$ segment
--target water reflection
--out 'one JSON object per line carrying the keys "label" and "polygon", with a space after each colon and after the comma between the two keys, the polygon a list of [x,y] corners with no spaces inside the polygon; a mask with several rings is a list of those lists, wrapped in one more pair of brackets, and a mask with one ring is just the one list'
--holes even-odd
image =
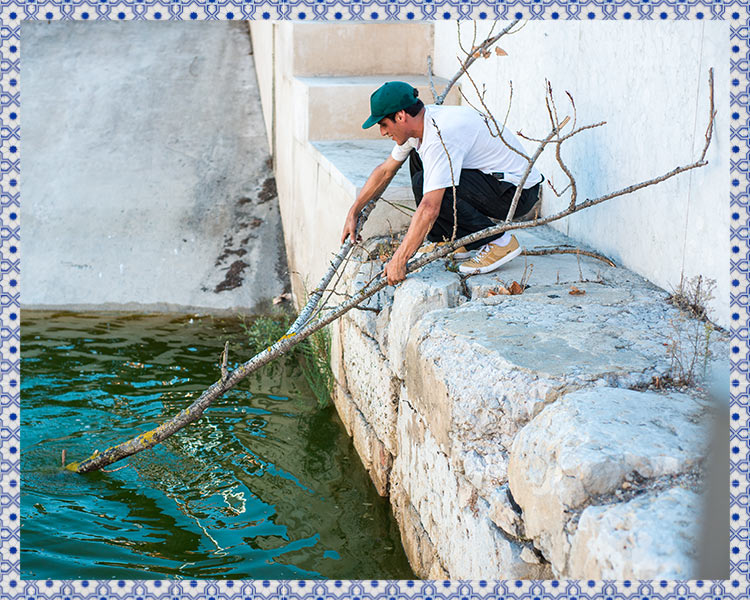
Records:
{"label": "water reflection", "polygon": [[69,462],[142,432],[185,406],[218,377],[220,356],[225,339],[230,341],[230,356],[245,359],[244,333],[238,320],[164,316],[27,312],[22,313],[22,544],[21,569],[23,578],[162,578],[409,578],[413,577],[400,546],[398,531],[386,501],[377,496],[332,408],[320,410],[294,365],[278,362],[217,401],[200,420],[154,448],[112,466],[113,472],[78,475],[59,469],[61,450],[66,449]]}

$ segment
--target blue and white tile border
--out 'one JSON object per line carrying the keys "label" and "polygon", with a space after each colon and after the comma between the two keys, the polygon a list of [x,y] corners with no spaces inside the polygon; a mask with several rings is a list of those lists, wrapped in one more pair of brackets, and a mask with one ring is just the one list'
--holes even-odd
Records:
{"label": "blue and white tile border", "polygon": [[[0,0],[0,490],[0,599],[49,600],[175,599],[180,598],[221,600],[233,598],[379,599],[432,598],[519,600],[604,600],[647,599],[709,600],[748,597],[750,566],[750,489],[748,479],[750,444],[749,345],[748,322],[750,303],[750,220],[749,141],[750,119],[750,7],[747,0],[606,1],[571,0],[556,2],[551,0],[482,2],[477,0],[350,0],[343,2],[328,0],[210,0],[199,3],[188,0],[71,0],[10,2]],[[732,315],[731,396],[730,580],[724,581],[476,581],[472,582],[372,581],[88,581],[68,580],[26,581],[20,579],[20,552],[19,307],[20,117],[20,27],[23,20],[188,20],[267,19],[381,21],[463,19],[675,20],[686,19],[723,19],[730,23],[731,162],[730,166]]]}

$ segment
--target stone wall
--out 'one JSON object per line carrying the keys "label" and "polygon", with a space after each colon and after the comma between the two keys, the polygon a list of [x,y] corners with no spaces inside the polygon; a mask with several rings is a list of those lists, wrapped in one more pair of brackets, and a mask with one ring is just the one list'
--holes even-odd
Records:
{"label": "stone wall", "polygon": [[[561,255],[517,259],[498,272],[462,280],[441,260],[370,300],[364,310],[353,310],[333,325],[332,362],[337,381],[335,404],[380,495],[389,495],[409,558],[418,576],[429,578],[515,579],[519,578],[686,579],[696,576],[702,501],[703,462],[708,455],[711,402],[699,388],[660,388],[658,381],[671,371],[667,350],[675,324],[701,333],[703,325],[684,318],[665,301],[666,293],[625,269],[609,267],[596,259]],[[571,241],[549,228],[517,234],[527,248]],[[714,331],[708,343],[714,355],[697,357],[717,370],[726,364],[726,335]],[[371,278],[381,263],[356,261],[348,273],[350,291]],[[531,271],[527,292],[518,296],[494,295],[500,284],[520,279]],[[585,293],[570,295],[572,285]]]}

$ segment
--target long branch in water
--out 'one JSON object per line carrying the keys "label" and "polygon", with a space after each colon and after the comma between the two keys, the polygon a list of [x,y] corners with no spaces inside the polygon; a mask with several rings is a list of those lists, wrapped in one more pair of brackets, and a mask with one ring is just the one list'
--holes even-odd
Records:
{"label": "long branch in water", "polygon": [[[385,287],[387,283],[382,274],[366,285],[351,298],[311,324],[301,317],[304,309],[287,334],[272,345],[211,385],[188,407],[157,427],[102,452],[96,451],[89,458],[77,463],[71,463],[64,468],[80,473],[98,470],[131,455],[156,445],[199,418],[211,403],[246,377],[347,312]],[[495,234],[515,229],[528,228],[556,221],[576,212],[606,201],[664,181],[684,172],[707,165],[705,157],[711,141],[715,116],[714,104],[713,73],[713,68],[709,72],[710,99],[709,120],[706,132],[706,140],[698,161],[678,167],[663,175],[635,184],[614,192],[570,206],[566,209],[553,215],[521,223],[504,222],[500,224],[455,240],[444,246],[437,246],[435,251],[407,263],[405,272],[410,273],[437,259],[447,255],[458,247]],[[517,191],[512,204],[511,213],[515,208],[520,192],[530,172],[532,166],[545,146],[558,131],[560,127],[555,127],[547,138],[540,145],[517,187]],[[350,251],[351,245],[345,242],[340,252],[342,257],[337,266],[331,268],[324,278],[328,281],[314,290],[317,299],[308,314],[312,314],[325,288],[346,254]],[[364,223],[360,218],[358,229]]]}

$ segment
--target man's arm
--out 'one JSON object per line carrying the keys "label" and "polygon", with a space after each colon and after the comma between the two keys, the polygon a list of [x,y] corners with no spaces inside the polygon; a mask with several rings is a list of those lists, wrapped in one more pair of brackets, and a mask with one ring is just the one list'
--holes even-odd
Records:
{"label": "man's arm", "polygon": [[403,163],[396,160],[390,155],[382,164],[376,167],[370,175],[355,201],[351,207],[346,218],[341,240],[342,244],[349,237],[355,242],[355,233],[358,216],[363,208],[371,198],[376,197],[382,193],[393,178],[400,167]]}
{"label": "man's arm", "polygon": [[421,245],[439,215],[442,199],[445,192],[444,188],[427,192],[423,197],[411,221],[405,237],[389,262],[385,267],[385,273],[388,283],[392,285],[401,281],[406,277],[405,266],[407,262]]}

